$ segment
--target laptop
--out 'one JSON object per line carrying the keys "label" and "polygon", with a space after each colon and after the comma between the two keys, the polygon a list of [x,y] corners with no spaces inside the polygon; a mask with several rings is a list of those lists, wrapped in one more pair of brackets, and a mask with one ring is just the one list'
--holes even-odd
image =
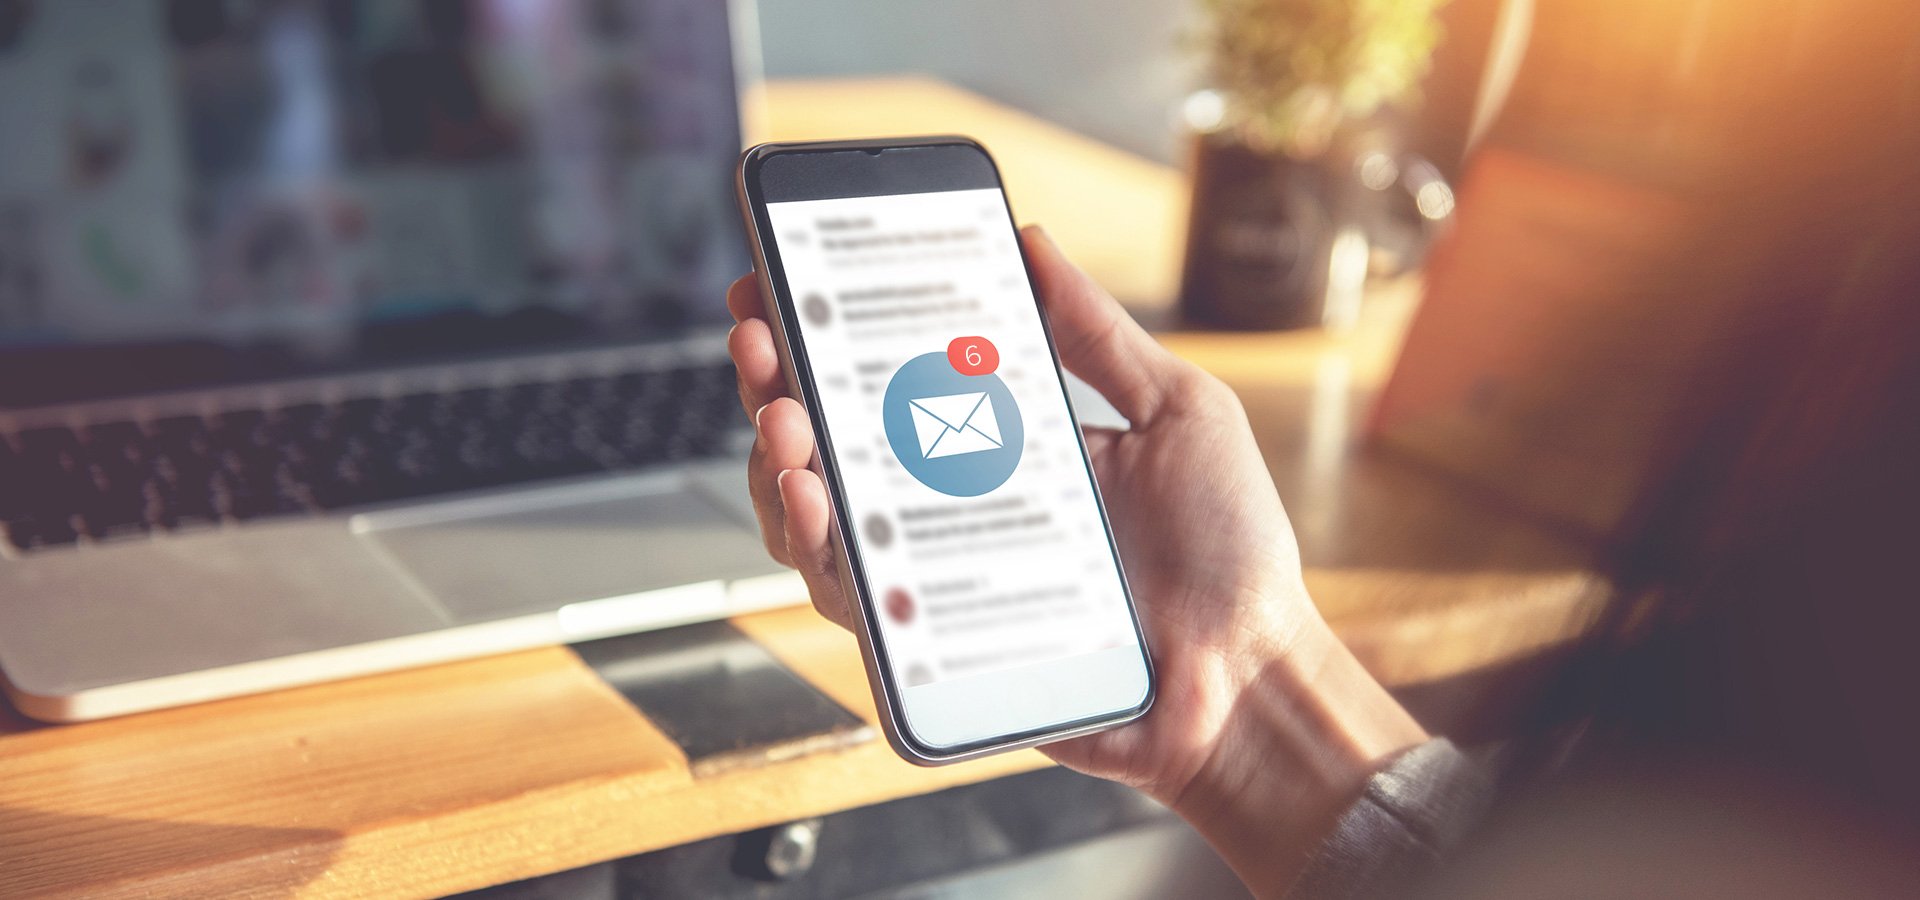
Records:
{"label": "laptop", "polygon": [[0,671],[16,708],[38,720],[84,720],[482,654],[651,629],[804,600],[804,589],[765,558],[744,484],[745,431],[724,346],[724,287],[748,266],[730,193],[730,169],[741,146],[731,10],[711,0],[602,0],[590,3],[127,0],[123,2],[7,4],[0,11],[0,565]]}

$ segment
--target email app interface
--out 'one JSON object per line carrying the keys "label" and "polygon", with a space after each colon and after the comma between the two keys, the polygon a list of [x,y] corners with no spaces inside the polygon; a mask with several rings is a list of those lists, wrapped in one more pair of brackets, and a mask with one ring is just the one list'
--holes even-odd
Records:
{"label": "email app interface", "polygon": [[984,189],[768,204],[768,213],[795,307],[796,328],[810,364],[889,661],[899,684],[914,687],[1137,646],[1137,639],[1061,383],[1057,376],[1000,190]]}

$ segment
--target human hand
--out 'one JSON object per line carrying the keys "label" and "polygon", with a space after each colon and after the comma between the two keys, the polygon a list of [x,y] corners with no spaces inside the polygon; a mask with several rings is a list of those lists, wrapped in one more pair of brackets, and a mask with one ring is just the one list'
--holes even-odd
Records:
{"label": "human hand", "polygon": [[[1021,236],[1063,364],[1110,400],[1133,425],[1128,432],[1088,429],[1085,437],[1156,666],[1159,698],[1147,716],[1124,728],[1050,744],[1040,749],[1070,768],[1135,786],[1197,820],[1220,809],[1181,809],[1183,802],[1219,807],[1225,785],[1247,781],[1258,767],[1298,762],[1301,781],[1321,790],[1312,798],[1317,813],[1332,802],[1318,794],[1353,790],[1388,744],[1395,750],[1425,738],[1334,639],[1306,594],[1293,533],[1238,399],[1226,385],[1157,344],[1110,296],[1068,262],[1039,228],[1028,228]],[[808,467],[815,448],[807,415],[787,391],[758,284],[750,275],[733,284],[727,299],[738,324],[729,337],[743,405],[756,424],[757,436],[749,464],[750,484],[766,547],[776,559],[800,570],[817,610],[845,628],[853,624],[829,537],[829,500],[824,484]],[[1344,732],[1340,712],[1317,709],[1326,697],[1390,704],[1383,742],[1370,721],[1365,739]],[[1278,736],[1312,745],[1276,754],[1260,706],[1275,706],[1330,728]],[[1329,673],[1339,681],[1324,698],[1313,693]],[[1373,694],[1351,685],[1356,673]]]}

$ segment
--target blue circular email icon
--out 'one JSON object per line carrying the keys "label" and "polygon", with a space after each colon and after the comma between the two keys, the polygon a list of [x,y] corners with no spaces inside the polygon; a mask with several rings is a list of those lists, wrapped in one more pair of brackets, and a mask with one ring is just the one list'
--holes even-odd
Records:
{"label": "blue circular email icon", "polygon": [[1022,419],[1010,391],[997,374],[967,375],[955,370],[944,352],[932,352],[910,359],[892,376],[884,395],[882,413],[887,439],[896,458],[913,478],[935,491],[952,496],[979,496],[1002,485],[1018,466],[1024,439]]}

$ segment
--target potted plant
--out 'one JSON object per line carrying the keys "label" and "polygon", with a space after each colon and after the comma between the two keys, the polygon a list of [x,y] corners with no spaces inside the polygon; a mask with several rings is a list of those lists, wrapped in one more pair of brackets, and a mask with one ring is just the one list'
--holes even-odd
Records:
{"label": "potted plant", "polygon": [[1184,316],[1197,323],[1228,328],[1286,328],[1321,324],[1340,234],[1351,225],[1355,189],[1356,129],[1386,105],[1411,98],[1440,34],[1434,11],[1446,0],[1202,0],[1206,22],[1197,37],[1212,87],[1189,100],[1188,120],[1195,128],[1192,204],[1181,297]]}

